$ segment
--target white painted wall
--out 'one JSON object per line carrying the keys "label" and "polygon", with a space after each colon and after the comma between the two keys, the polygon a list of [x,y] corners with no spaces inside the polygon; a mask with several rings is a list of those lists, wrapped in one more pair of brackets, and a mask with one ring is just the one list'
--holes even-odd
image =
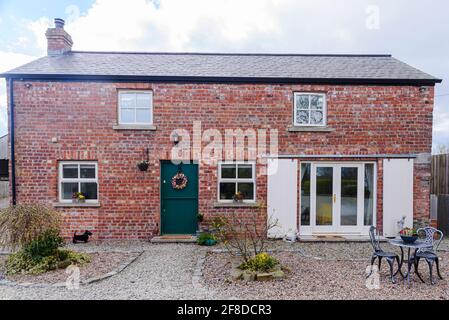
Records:
{"label": "white painted wall", "polygon": [[268,231],[268,237],[273,238],[282,238],[287,235],[297,232],[297,195],[298,163],[296,159],[268,159],[268,192],[267,196],[268,218],[274,219],[278,219],[278,226]]}
{"label": "white painted wall", "polygon": [[383,161],[383,234],[387,237],[394,237],[398,235],[399,229],[398,222],[404,215],[406,218],[404,227],[413,227],[413,179],[414,175],[413,170],[413,159],[388,159]]}

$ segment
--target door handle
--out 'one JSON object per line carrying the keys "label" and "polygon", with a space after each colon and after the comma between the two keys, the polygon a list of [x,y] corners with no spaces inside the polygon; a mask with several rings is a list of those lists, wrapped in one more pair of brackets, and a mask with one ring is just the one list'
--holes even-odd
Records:
{"label": "door handle", "polygon": [[336,194],[333,194],[333,202],[336,203]]}

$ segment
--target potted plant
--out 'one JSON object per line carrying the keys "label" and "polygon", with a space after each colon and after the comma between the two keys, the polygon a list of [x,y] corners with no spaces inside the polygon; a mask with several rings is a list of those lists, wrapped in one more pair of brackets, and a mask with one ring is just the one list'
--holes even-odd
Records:
{"label": "potted plant", "polygon": [[74,194],[73,192],[72,198],[72,202],[77,203],[84,203],[86,198],[85,199],[85,195],[81,192],[75,192]]}
{"label": "potted plant", "polygon": [[244,196],[242,192],[239,191],[235,193],[233,197],[234,202],[240,203],[243,202]]}
{"label": "potted plant", "polygon": [[418,239],[418,235],[416,229],[412,228],[403,228],[399,233],[402,240],[406,243],[413,243]]}
{"label": "potted plant", "polygon": [[216,237],[212,234],[208,232],[202,232],[198,237],[197,243],[200,245],[205,246],[212,246],[216,244],[217,242]]}
{"label": "potted plant", "polygon": [[147,171],[149,167],[149,162],[146,160],[139,162],[137,165],[140,171]]}

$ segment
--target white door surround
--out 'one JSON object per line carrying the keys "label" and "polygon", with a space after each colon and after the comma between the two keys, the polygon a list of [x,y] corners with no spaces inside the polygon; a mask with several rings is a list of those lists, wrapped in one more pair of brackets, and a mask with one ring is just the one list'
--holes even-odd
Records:
{"label": "white door surround", "polygon": [[300,235],[327,235],[331,234],[342,235],[368,235],[371,224],[365,225],[364,217],[365,203],[365,164],[369,164],[373,165],[372,190],[372,209],[373,213],[372,224],[376,226],[376,182],[377,178],[376,171],[376,163],[372,162],[309,162],[311,166],[310,183],[310,221],[309,225],[300,226]]}

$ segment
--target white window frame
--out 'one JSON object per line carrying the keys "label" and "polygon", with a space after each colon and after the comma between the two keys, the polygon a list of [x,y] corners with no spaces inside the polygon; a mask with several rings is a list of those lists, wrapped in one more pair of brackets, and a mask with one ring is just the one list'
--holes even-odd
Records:
{"label": "white window frame", "polygon": [[[118,104],[117,102],[118,108],[117,110],[118,114],[118,124],[121,125],[152,125],[153,123],[153,92],[150,90],[119,90],[118,93]],[[137,94],[140,93],[150,94],[150,99],[151,103],[149,109],[150,107],[150,121],[148,122],[122,122],[121,117],[121,95],[124,94]],[[142,108],[138,108],[136,104],[136,102],[134,106],[132,109],[134,109],[134,118],[136,121],[136,110],[139,109],[148,109],[148,107]],[[137,99],[134,100],[137,101]]]}
{"label": "white window frame", "polygon": [[[62,183],[78,183],[78,190],[80,190],[80,183],[87,182],[93,182],[97,183],[97,199],[86,199],[85,202],[88,203],[99,203],[99,194],[98,171],[98,163],[90,161],[91,162],[83,161],[59,161],[58,179],[58,183],[59,203],[71,203],[73,199],[62,199]],[[63,178],[63,165],[78,165],[78,178]],[[95,178],[80,178],[80,165],[95,165]]]}
{"label": "white window frame", "polygon": [[[237,190],[237,183],[253,183],[254,187],[253,194],[253,199],[244,199],[243,202],[246,203],[256,203],[256,165],[255,161],[228,161],[224,162],[218,162],[218,169],[217,198],[218,202],[223,203],[232,203],[235,201],[232,199],[220,199],[220,183],[236,183],[236,192]],[[238,165],[252,165],[252,178],[237,178],[238,172]],[[223,165],[236,165],[236,178],[222,178],[222,169],[221,171]]]}
{"label": "white window frame", "polygon": [[[294,92],[293,103],[293,122],[294,126],[307,127],[323,127],[327,126],[327,98],[326,93],[312,92]],[[310,124],[311,104],[311,99],[309,99],[309,123],[307,124],[303,124],[299,123],[296,121],[297,117],[297,108],[296,106],[297,96],[309,96],[311,95],[322,96],[323,98],[323,123],[321,124]]]}

